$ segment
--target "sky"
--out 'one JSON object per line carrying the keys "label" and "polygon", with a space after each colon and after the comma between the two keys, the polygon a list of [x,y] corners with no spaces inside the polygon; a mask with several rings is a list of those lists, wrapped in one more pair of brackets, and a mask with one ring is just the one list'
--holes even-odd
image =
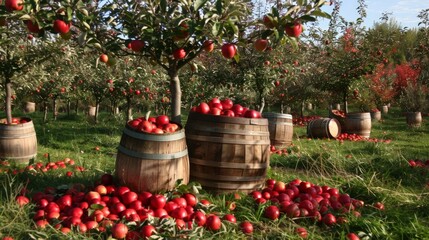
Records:
{"label": "sky", "polygon": [[[390,18],[395,20],[403,27],[411,28],[418,27],[419,19],[417,16],[421,10],[429,8],[429,0],[366,0],[365,2],[367,6],[366,10],[367,12],[367,16],[364,21],[364,25],[368,28],[372,27],[375,22],[381,22],[380,17],[382,17],[382,13],[391,13]],[[359,17],[356,9],[358,6],[358,0],[342,0],[340,15],[344,17],[348,21],[354,21]],[[324,20],[320,22],[320,27],[324,29],[328,28],[329,20]],[[332,12],[333,7],[325,6],[321,9],[328,13]]]}

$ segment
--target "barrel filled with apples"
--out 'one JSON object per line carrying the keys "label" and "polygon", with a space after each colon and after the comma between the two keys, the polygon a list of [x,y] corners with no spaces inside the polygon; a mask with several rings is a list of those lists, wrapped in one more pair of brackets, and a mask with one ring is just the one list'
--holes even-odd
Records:
{"label": "barrel filled with apples", "polygon": [[115,167],[115,173],[121,184],[125,184],[135,191],[140,191],[159,192],[173,189],[176,185],[177,180],[185,184],[189,183],[189,161],[184,129],[178,124],[169,121],[168,116],[161,115],[157,117],[143,117],[132,120],[127,123],[123,131],[118,150]]}
{"label": "barrel filled with apples", "polygon": [[255,110],[247,109],[238,104],[233,104],[232,100],[226,99],[221,101],[216,98],[207,103],[201,103],[198,107],[192,108],[185,127],[190,163],[190,179],[200,183],[204,189],[218,193],[238,191],[247,192],[262,187],[264,183],[269,165],[270,151],[269,152],[270,140],[267,119],[261,118],[261,114]]}
{"label": "barrel filled with apples", "polygon": [[37,140],[36,133],[34,127],[33,121],[29,118],[21,117],[23,118],[13,118],[11,124],[7,124],[6,119],[0,119],[0,159],[4,160],[8,160],[11,164],[20,165],[28,165],[30,161],[36,157],[37,153]]}

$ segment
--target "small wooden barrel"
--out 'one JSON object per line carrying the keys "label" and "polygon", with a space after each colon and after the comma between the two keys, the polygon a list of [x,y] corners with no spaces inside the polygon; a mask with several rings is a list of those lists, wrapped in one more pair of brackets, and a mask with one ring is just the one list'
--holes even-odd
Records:
{"label": "small wooden barrel", "polygon": [[185,129],[190,161],[191,174],[190,172],[191,181],[199,182],[203,188],[217,193],[238,191],[249,192],[255,189],[260,188],[264,185],[267,171],[269,166],[270,152],[269,148],[270,144],[268,125],[268,120],[263,118],[257,119],[228,117],[224,116],[205,115],[193,112],[189,115]]}
{"label": "small wooden barrel", "polygon": [[407,112],[406,115],[406,121],[409,126],[414,127],[420,127],[422,122],[422,117],[421,112]]}
{"label": "small wooden barrel", "polygon": [[280,146],[285,146],[291,145],[293,136],[293,122],[292,115],[288,114],[274,113],[268,112],[270,113],[263,113],[263,117],[268,119],[268,125],[271,145]]}
{"label": "small wooden barrel", "polygon": [[96,107],[92,106],[88,106],[88,115],[92,117],[95,116],[96,112]]}
{"label": "small wooden barrel", "polygon": [[[27,121],[26,123],[12,124],[8,125],[4,124],[0,124],[0,159],[4,160],[8,160],[11,164],[18,165],[29,165],[30,160],[35,158],[37,154],[37,140],[36,133],[34,127],[33,121],[29,118],[19,118],[19,121],[23,119]],[[2,123],[6,123],[6,119],[2,119],[0,122]]]}
{"label": "small wooden barrel", "polygon": [[381,119],[381,112],[379,111],[375,111],[377,112],[373,112],[369,113],[371,114],[371,119],[376,121],[380,121]]}
{"label": "small wooden barrel", "polygon": [[182,129],[173,133],[159,134],[144,133],[135,131],[127,125],[123,131],[116,160],[115,173],[121,184],[124,184],[135,191],[143,191],[158,192],[173,189],[177,180],[182,179],[182,183],[187,184],[189,181],[189,161],[184,129]]}
{"label": "small wooden barrel", "polygon": [[341,133],[341,127],[340,123],[337,119],[333,118],[322,118],[318,119],[315,119],[309,122],[307,126],[307,136],[311,138],[337,138]]}
{"label": "small wooden barrel", "polygon": [[36,104],[33,102],[26,102],[24,109],[25,112],[27,113],[31,113],[35,112]]}
{"label": "small wooden barrel", "polygon": [[347,114],[344,122],[343,131],[344,132],[351,134],[356,134],[361,136],[365,138],[369,138],[370,137],[371,129],[371,116],[369,112],[365,112],[363,113],[349,113]]}

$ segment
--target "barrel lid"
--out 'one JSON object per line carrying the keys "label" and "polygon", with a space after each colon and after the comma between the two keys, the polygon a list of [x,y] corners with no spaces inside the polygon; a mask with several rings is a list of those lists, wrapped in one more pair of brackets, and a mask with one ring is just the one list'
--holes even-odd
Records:
{"label": "barrel lid", "polygon": [[333,138],[337,138],[341,133],[341,126],[340,122],[336,119],[335,118],[331,118],[329,121],[328,128],[329,128],[329,132]]}
{"label": "barrel lid", "polygon": [[208,122],[225,123],[233,124],[248,125],[268,125],[268,120],[264,118],[253,118],[235,117],[231,117],[219,115],[215,115],[203,114],[195,112],[190,112],[188,118],[188,122],[191,120],[196,120]]}

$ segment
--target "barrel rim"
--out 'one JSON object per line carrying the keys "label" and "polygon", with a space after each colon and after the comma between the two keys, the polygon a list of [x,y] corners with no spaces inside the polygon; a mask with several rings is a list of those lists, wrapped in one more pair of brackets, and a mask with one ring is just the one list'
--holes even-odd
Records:
{"label": "barrel rim", "polygon": [[294,117],[290,114],[279,113],[271,112],[266,112],[261,115],[265,118],[272,117],[274,117],[287,119],[291,119]]}
{"label": "barrel rim", "polygon": [[35,125],[33,124],[33,120],[29,117],[14,117],[14,118],[22,120],[24,119],[28,121],[26,123],[12,124],[6,124],[7,120],[8,119],[4,118],[0,119],[0,128],[17,127],[31,126]]}
{"label": "barrel rim", "polygon": [[180,124],[178,124],[180,128],[180,129],[174,132],[170,133],[166,133],[160,134],[144,132],[137,131],[131,127],[127,124],[126,124],[122,134],[124,134],[133,138],[144,140],[161,142],[170,141],[174,141],[179,140],[185,138],[185,132],[184,128],[182,128]]}
{"label": "barrel rim", "polygon": [[235,117],[231,117],[219,115],[215,115],[203,114],[196,112],[190,112],[188,118],[187,123],[188,123],[190,119],[195,120],[211,122],[220,123],[238,124],[245,125],[268,125],[268,119],[264,118],[253,118]]}

